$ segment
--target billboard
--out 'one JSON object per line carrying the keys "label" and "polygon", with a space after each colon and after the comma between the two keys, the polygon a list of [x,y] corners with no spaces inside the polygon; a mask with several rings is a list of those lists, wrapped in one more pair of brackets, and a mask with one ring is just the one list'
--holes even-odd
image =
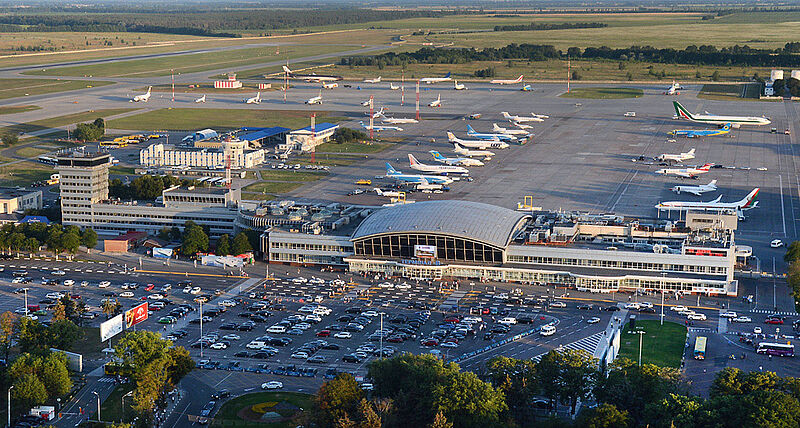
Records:
{"label": "billboard", "polygon": [[149,303],[145,302],[125,312],[125,322],[126,328],[130,328],[148,319],[148,304]]}
{"label": "billboard", "polygon": [[437,250],[436,246],[430,245],[414,245],[414,256],[420,258],[436,258]]}
{"label": "billboard", "polygon": [[173,249],[171,248],[153,248],[152,251],[152,256],[155,258],[171,258],[173,255]]}
{"label": "billboard", "polygon": [[116,335],[122,332],[123,328],[123,314],[120,314],[100,324],[100,334],[101,342],[105,342]]}

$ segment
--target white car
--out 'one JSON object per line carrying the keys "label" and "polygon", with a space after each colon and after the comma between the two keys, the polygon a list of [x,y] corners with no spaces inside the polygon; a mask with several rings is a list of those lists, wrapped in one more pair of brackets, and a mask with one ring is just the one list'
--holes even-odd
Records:
{"label": "white car", "polygon": [[338,332],[332,337],[339,339],[348,339],[352,338],[352,334],[349,332],[341,331],[343,332]]}
{"label": "white car", "polygon": [[390,282],[383,282],[379,284],[380,289],[381,288],[394,288],[394,284]]}
{"label": "white car", "polygon": [[737,316],[739,317],[732,318],[731,321],[734,322],[747,323],[752,322],[752,319],[750,317],[744,316]]}
{"label": "white car", "polygon": [[191,293],[191,292],[193,288],[190,286],[186,286],[182,291],[187,294]]}
{"label": "white car", "polygon": [[343,286],[347,283],[343,280],[339,279],[335,279],[335,280],[330,281],[330,284],[336,286]]}
{"label": "white car", "polygon": [[302,277],[298,277],[291,280],[291,281],[296,284],[304,284],[308,282],[308,280]]}
{"label": "white car", "polygon": [[776,239],[770,242],[770,247],[773,248],[779,248],[783,246],[784,245],[782,241],[780,239]]}
{"label": "white car", "polygon": [[549,336],[554,335],[556,331],[556,327],[548,324],[543,326],[542,327],[539,333],[542,336]]}
{"label": "white car", "polygon": [[210,349],[218,350],[222,350],[227,349],[227,345],[221,342],[217,342],[209,346]]}
{"label": "white car", "polygon": [[322,316],[326,316],[331,314],[332,310],[326,307],[316,307],[312,312],[313,315]]}
{"label": "white car", "polygon": [[25,278],[19,277],[15,277],[14,279],[13,277],[12,283],[16,284],[21,283],[25,280]]}
{"label": "white car", "polygon": [[517,324],[517,319],[513,317],[506,317],[498,321],[498,323],[508,325],[513,325]]}
{"label": "white car", "polygon": [[63,293],[57,292],[52,292],[47,294],[46,293],[46,298],[51,299],[59,299],[63,297],[64,295]]}
{"label": "white car", "polygon": [[691,313],[687,315],[687,319],[692,320],[700,320],[705,321],[707,318],[705,314],[699,313]]}
{"label": "white car", "polygon": [[120,297],[126,298],[130,298],[134,297],[134,293],[131,291],[125,291],[120,294]]}
{"label": "white car", "polygon": [[264,342],[259,340],[255,340],[248,343],[245,347],[248,349],[261,349],[268,345]]}
{"label": "white car", "polygon": [[85,287],[89,286],[89,281],[82,281],[80,284],[81,287]]}
{"label": "white car", "polygon": [[63,285],[66,286],[73,286],[75,285],[75,281],[71,279],[67,279],[63,281]]}
{"label": "white car", "polygon": [[279,334],[284,333],[286,332],[286,328],[283,326],[279,325],[275,325],[266,329],[266,332],[269,333]]}
{"label": "white car", "polygon": [[624,117],[636,117],[636,113],[632,111],[631,111],[624,113]]}
{"label": "white car", "polygon": [[52,272],[52,275],[61,276],[67,275],[66,274],[66,272],[59,270],[57,270]]}
{"label": "white car", "polygon": [[306,316],[305,319],[308,322],[321,322],[322,320],[321,316],[314,314],[310,314]]}
{"label": "white car", "polygon": [[299,352],[295,352],[290,355],[290,358],[301,359],[305,360],[309,357],[308,353],[301,351],[297,351]]}
{"label": "white car", "polygon": [[378,312],[370,310],[361,313],[362,316],[371,317],[375,317],[379,316]]}
{"label": "white car", "polygon": [[230,300],[223,300],[220,304],[221,306],[230,307],[234,307],[238,304],[234,301]]}
{"label": "white car", "polygon": [[314,284],[324,284],[325,282],[325,280],[316,277],[312,277],[309,281],[309,283]]}
{"label": "white car", "polygon": [[459,344],[453,341],[445,341],[440,344],[441,347],[450,348],[457,348]]}
{"label": "white car", "polygon": [[624,306],[625,309],[630,309],[637,310],[641,308],[641,306],[639,303],[635,302],[630,302],[632,303],[626,303]]}
{"label": "white car", "polygon": [[398,289],[403,290],[407,290],[411,289],[411,285],[406,282],[403,282],[403,283],[395,285],[395,288]]}
{"label": "white car", "polygon": [[673,311],[680,312],[685,311],[689,308],[685,308],[687,307],[680,305],[676,305],[678,306],[674,306],[670,307],[670,310]]}
{"label": "white car", "polygon": [[653,308],[653,304],[649,302],[640,302],[638,303],[640,307],[641,308]]}
{"label": "white car", "polygon": [[735,318],[738,316],[736,312],[730,311],[721,311],[719,315],[720,317],[727,318]]}
{"label": "white car", "polygon": [[101,281],[98,285],[99,288],[107,288],[111,285],[110,281]]}
{"label": "white car", "polygon": [[755,326],[753,330],[754,334],[761,334],[763,332],[761,327],[759,326]]}
{"label": "white car", "polygon": [[155,293],[157,294],[152,294],[147,296],[148,299],[153,300],[162,300],[166,297],[161,294],[159,294]]}
{"label": "white car", "polygon": [[278,381],[269,381],[271,382],[262,383],[261,388],[264,389],[278,389],[283,388],[283,386],[282,382]]}
{"label": "white car", "polygon": [[201,289],[200,287],[193,287],[190,292],[190,294],[195,295],[200,294],[202,290]]}
{"label": "white car", "polygon": [[222,339],[227,340],[240,340],[241,337],[239,335],[230,333],[232,334],[228,334],[222,337]]}
{"label": "white car", "polygon": [[549,306],[553,308],[565,308],[567,307],[566,303],[559,301],[556,301],[549,303]]}
{"label": "white car", "polygon": [[587,323],[592,324],[598,323],[602,320],[598,317],[592,317],[587,320]]}

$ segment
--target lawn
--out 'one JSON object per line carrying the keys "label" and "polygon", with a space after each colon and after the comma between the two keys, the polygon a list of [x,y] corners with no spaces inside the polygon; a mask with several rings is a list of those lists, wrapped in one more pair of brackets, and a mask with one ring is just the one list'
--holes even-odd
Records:
{"label": "lawn", "polygon": [[99,117],[107,117],[123,113],[134,110],[133,108],[119,108],[115,109],[109,109],[93,110],[61,116],[58,116],[40,120],[12,125],[4,128],[0,128],[0,130],[7,130],[18,133],[22,132],[29,133],[45,129],[60,127],[80,122],[87,122],[92,121]]}
{"label": "lawn", "polygon": [[590,87],[586,88],[574,88],[568,93],[564,93],[559,96],[569,98],[594,99],[613,99],[636,98],[643,96],[643,90],[634,88],[599,88]]}
{"label": "lawn", "polygon": [[301,182],[258,182],[247,186],[242,189],[244,193],[253,194],[279,194],[288,192],[297,188],[304,184]]}
{"label": "lawn", "polygon": [[0,99],[4,99],[60,92],[93,87],[109,85],[115,83],[106,81],[89,81],[71,80],[49,79],[19,79],[7,78],[5,79],[0,79]]}
{"label": "lawn", "polygon": [[7,114],[13,114],[30,111],[41,109],[41,107],[33,105],[21,105],[17,106],[0,106],[0,115]]}
{"label": "lawn", "polygon": [[[659,320],[637,320],[636,325],[637,330],[642,330],[646,332],[642,338],[642,363],[648,363],[666,367],[679,368],[684,351],[687,329],[684,325],[672,322],[665,322],[662,327]],[[621,347],[618,358],[624,357],[638,362],[639,344],[639,333],[629,333],[630,324],[628,322],[621,331]]]}
{"label": "lawn", "polygon": [[[235,129],[244,126],[258,126],[262,127],[281,126],[291,128],[302,128],[310,125],[310,112],[306,111],[246,109],[211,109],[178,108],[153,110],[139,114],[111,120],[107,122],[107,128],[134,130],[193,130],[202,128]],[[346,119],[339,117],[329,116],[327,112],[317,112],[317,123],[326,122],[337,122]]]}
{"label": "lawn", "polygon": [[135,174],[135,168],[131,167],[128,167],[116,165],[109,168],[109,174],[116,175],[130,175]]}
{"label": "lawn", "polygon": [[54,171],[53,167],[37,162],[24,161],[12,164],[0,165],[0,185],[7,186],[29,186],[32,182],[48,179]]}
{"label": "lawn", "polygon": [[367,154],[380,152],[392,146],[392,144],[384,143],[367,143],[357,142],[341,143],[329,142],[316,147],[315,151],[318,155],[322,153],[348,154],[352,153],[359,154]]}
{"label": "lawn", "polygon": [[30,158],[37,157],[40,155],[53,151],[53,149],[49,149],[36,147],[23,147],[16,150],[16,156],[23,158]]}
{"label": "lawn", "polygon": [[717,100],[759,100],[761,89],[760,84],[704,84],[698,94],[698,98]]}
{"label": "lawn", "polygon": [[[224,403],[213,419],[211,426],[259,427],[266,428],[293,428],[299,425],[298,418],[302,416],[302,410],[291,409],[286,407],[292,406],[301,409],[309,409],[312,403],[313,396],[308,394],[285,392],[259,392],[238,397]],[[256,422],[262,413],[278,405],[282,405],[274,411],[286,417],[296,415],[294,419],[281,422],[270,423]],[[253,419],[243,419],[244,415],[249,416]]]}
{"label": "lawn", "polygon": [[[122,397],[132,391],[135,385],[131,382],[123,384],[117,385],[111,393],[101,404],[101,414],[102,420],[110,422],[118,422],[121,420],[122,412]],[[125,397],[125,414],[129,417],[133,417],[133,411],[131,405],[134,403],[131,395]]]}
{"label": "lawn", "polygon": [[264,169],[260,171],[262,180],[275,181],[304,182],[308,182],[315,181],[326,176],[328,174],[324,172],[307,172],[300,170],[297,171],[293,170],[282,170]]}

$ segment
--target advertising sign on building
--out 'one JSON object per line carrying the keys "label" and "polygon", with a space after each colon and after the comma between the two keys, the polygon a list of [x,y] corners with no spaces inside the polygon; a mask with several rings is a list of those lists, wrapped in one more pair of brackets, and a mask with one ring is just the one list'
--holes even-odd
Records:
{"label": "advertising sign on building", "polygon": [[116,335],[122,332],[123,328],[123,314],[120,314],[100,324],[100,332],[101,342],[105,342]]}
{"label": "advertising sign on building", "polygon": [[415,257],[422,258],[436,258],[437,250],[436,246],[430,245],[414,245],[414,253]]}
{"label": "advertising sign on building", "polygon": [[149,303],[145,302],[125,312],[125,322],[126,328],[130,328],[148,319],[148,304]]}

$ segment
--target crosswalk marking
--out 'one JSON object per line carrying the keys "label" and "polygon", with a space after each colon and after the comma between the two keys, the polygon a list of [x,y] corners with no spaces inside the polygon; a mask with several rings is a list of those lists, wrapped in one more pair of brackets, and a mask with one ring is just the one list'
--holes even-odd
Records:
{"label": "crosswalk marking", "polygon": [[[579,349],[583,350],[587,352],[591,355],[594,355],[596,349],[604,336],[603,332],[600,332],[563,346],[561,347],[564,349],[578,350]],[[539,362],[540,360],[546,353],[542,353],[531,358],[531,360],[535,362]]]}
{"label": "crosswalk marking", "polygon": [[796,316],[799,314],[795,312],[777,312],[769,310],[759,309],[755,309],[750,311],[751,313],[772,314],[782,315],[789,316]]}

